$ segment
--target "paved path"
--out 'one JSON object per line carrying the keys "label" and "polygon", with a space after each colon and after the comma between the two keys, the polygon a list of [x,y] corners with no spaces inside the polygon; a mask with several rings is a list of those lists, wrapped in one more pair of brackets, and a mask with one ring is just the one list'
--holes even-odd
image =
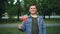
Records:
{"label": "paved path", "polygon": [[[17,28],[18,26],[18,24],[0,24],[0,28]],[[60,26],[60,24],[44,24],[48,27],[55,26]]]}
{"label": "paved path", "polygon": [[[50,18],[60,18],[60,16],[50,16]],[[5,16],[7,17],[2,17],[2,19],[9,19],[9,17]],[[17,19],[17,16],[12,17],[16,19]],[[49,18],[49,16],[45,16],[45,18]],[[21,18],[21,16],[18,17]]]}

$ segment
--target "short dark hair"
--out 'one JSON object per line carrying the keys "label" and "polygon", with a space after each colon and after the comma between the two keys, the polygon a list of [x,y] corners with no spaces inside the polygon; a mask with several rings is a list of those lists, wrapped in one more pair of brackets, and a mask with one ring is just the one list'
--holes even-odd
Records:
{"label": "short dark hair", "polygon": [[36,6],[37,9],[37,7],[35,3],[31,4],[29,6],[30,9],[30,6]]}

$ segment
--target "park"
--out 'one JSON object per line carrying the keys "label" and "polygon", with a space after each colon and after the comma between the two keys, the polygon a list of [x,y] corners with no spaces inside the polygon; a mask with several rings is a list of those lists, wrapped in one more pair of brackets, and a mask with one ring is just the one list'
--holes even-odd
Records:
{"label": "park", "polygon": [[40,16],[44,16],[43,17],[46,27],[46,34],[60,34],[60,0],[1,0],[0,3],[0,34],[27,34],[24,32],[22,32],[18,30],[18,24],[21,24],[23,22],[20,20],[21,16],[25,15],[25,14],[29,16],[29,12],[27,11],[29,11],[28,7],[29,9],[29,4],[35,3],[37,6],[37,12],[38,10],[37,14]]}

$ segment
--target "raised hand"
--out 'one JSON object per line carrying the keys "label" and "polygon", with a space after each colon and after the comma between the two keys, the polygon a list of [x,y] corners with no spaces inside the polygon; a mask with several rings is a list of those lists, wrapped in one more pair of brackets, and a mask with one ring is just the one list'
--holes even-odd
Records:
{"label": "raised hand", "polygon": [[19,18],[22,20],[22,22],[26,22],[26,21],[28,17],[27,15],[23,15],[25,16],[22,16],[22,18]]}

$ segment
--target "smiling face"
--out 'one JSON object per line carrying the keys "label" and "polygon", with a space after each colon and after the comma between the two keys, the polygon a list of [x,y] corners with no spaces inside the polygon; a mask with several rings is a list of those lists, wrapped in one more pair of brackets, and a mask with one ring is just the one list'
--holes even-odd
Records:
{"label": "smiling face", "polygon": [[29,10],[30,14],[36,14],[37,10],[35,5],[31,6],[30,6]]}

